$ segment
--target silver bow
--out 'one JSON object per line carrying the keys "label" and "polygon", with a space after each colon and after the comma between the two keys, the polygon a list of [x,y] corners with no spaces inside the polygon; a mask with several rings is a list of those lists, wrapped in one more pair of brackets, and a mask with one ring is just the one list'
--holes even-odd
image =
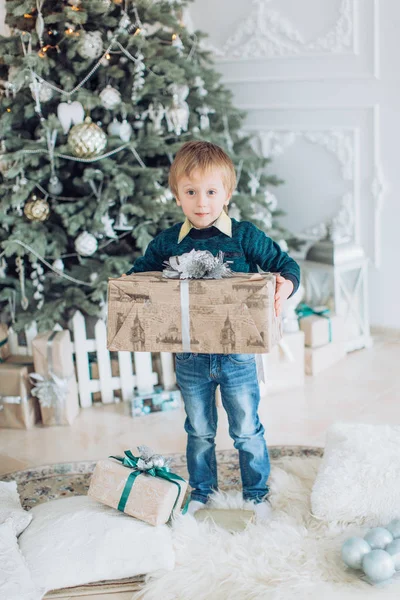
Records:
{"label": "silver bow", "polygon": [[179,256],[173,256],[163,263],[167,266],[163,271],[163,276],[167,278],[182,279],[219,279],[231,276],[232,272],[228,265],[233,261],[229,261],[223,262],[224,254],[221,250],[216,257],[209,250],[200,250],[196,251],[194,249]]}
{"label": "silver bow", "polygon": [[166,458],[159,454],[155,454],[152,449],[145,445],[139,445],[138,448],[139,454],[139,458],[137,462],[137,468],[142,471],[146,471],[151,469],[155,467],[160,468],[169,466],[170,460]]}
{"label": "silver bow", "polygon": [[35,387],[32,388],[32,395],[38,398],[41,406],[48,408],[61,406],[65,400],[68,390],[69,378],[64,379],[57,376],[53,373],[49,371],[49,376],[47,379],[38,373],[31,373],[30,376]]}

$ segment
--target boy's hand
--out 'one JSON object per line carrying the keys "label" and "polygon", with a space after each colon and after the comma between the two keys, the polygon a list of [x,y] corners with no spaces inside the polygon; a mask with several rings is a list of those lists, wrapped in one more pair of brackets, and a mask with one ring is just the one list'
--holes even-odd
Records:
{"label": "boy's hand", "polygon": [[282,309],[284,303],[293,291],[294,286],[293,282],[287,279],[280,275],[276,275],[276,290],[274,300],[276,316],[280,316]]}

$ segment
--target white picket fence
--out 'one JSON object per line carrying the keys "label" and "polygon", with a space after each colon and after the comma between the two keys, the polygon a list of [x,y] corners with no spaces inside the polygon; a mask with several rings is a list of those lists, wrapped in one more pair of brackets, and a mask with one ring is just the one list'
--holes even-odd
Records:
{"label": "white picket fence", "polygon": [[[119,398],[115,396],[114,391],[121,390],[121,400],[128,400],[132,398],[134,388],[137,388],[138,393],[150,393],[158,382],[158,374],[152,369],[152,354],[148,352],[118,352],[119,376],[112,377],[110,353],[106,346],[106,323],[102,320],[98,320],[95,326],[95,339],[87,339],[85,317],[78,311],[72,319],[73,351],[75,355],[80,403],[82,407],[88,407],[92,405],[92,393],[101,392],[102,402],[106,404],[118,402]],[[25,330],[26,346],[19,345],[17,333],[10,328],[9,333],[9,342],[11,354],[32,354],[32,340],[37,334],[36,324],[34,323]],[[171,353],[164,352],[160,353],[163,388],[168,390],[175,388],[175,377],[173,357]],[[99,375],[99,379],[91,379],[89,368],[89,353],[96,352]],[[53,329],[62,329],[56,325]]]}

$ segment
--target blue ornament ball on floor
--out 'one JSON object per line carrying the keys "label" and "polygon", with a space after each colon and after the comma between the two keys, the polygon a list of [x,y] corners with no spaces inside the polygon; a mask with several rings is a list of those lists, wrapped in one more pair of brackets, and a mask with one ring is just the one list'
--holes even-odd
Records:
{"label": "blue ornament ball on floor", "polygon": [[391,555],[383,549],[375,549],[364,556],[362,563],[362,567],[365,574],[373,583],[380,583],[387,580],[392,577],[395,572],[394,562]]}
{"label": "blue ornament ball on floor", "polygon": [[400,519],[393,519],[386,527],[386,528],[393,536],[393,538],[400,538]]}
{"label": "blue ornament ball on floor", "polygon": [[389,553],[392,557],[396,571],[400,571],[400,539],[395,539],[390,543],[386,546],[385,551]]}
{"label": "blue ornament ball on floor", "polygon": [[345,564],[350,567],[354,569],[362,569],[362,561],[365,555],[371,552],[371,547],[363,538],[359,537],[352,537],[345,541],[342,547],[342,558]]}
{"label": "blue ornament ball on floor", "polygon": [[364,540],[370,545],[372,549],[384,549],[387,545],[393,541],[393,536],[390,531],[382,527],[377,527],[370,529],[364,537]]}

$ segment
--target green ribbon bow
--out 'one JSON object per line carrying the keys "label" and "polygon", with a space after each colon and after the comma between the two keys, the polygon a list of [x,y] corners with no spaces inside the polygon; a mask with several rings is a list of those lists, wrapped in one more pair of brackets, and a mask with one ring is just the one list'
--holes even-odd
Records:
{"label": "green ribbon bow", "polygon": [[300,303],[295,310],[297,315],[299,319],[309,316],[314,315],[324,318],[328,320],[328,329],[329,343],[333,342],[332,341],[332,326],[330,316],[330,309],[327,308],[315,309],[304,303]]}
{"label": "green ribbon bow", "polygon": [[181,486],[179,482],[180,481],[186,482],[183,478],[169,471],[169,467],[166,465],[162,467],[154,466],[150,468],[140,468],[140,462],[144,460],[140,457],[134,456],[130,450],[124,451],[125,456],[109,456],[119,461],[124,466],[133,470],[126,482],[117,508],[122,512],[124,512],[128,498],[134,483],[137,477],[142,474],[147,474],[151,476],[162,478],[169,481],[177,486],[178,490],[176,499],[169,518],[171,518],[181,493]]}
{"label": "green ribbon bow", "polygon": [[[4,339],[0,341],[0,347],[1,347],[7,344],[8,342],[8,337],[4,338]],[[4,363],[5,361],[4,359],[0,357],[0,363]]]}

